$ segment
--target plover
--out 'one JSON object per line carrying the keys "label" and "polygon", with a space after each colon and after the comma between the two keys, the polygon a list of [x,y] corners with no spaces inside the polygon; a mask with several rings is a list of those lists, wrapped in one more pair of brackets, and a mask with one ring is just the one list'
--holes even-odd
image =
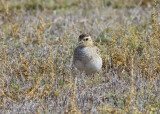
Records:
{"label": "plover", "polygon": [[75,48],[74,53],[73,59],[73,63],[76,68],[81,71],[86,71],[84,72],[88,75],[94,74],[99,71],[101,70],[102,64],[102,60],[99,48],[94,45],[92,40],[91,36],[90,36],[86,34],[81,34],[78,39],[78,46]]}

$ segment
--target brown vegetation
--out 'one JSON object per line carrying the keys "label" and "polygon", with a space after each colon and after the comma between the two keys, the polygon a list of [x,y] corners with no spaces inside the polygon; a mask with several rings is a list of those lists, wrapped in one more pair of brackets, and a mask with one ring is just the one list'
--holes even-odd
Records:
{"label": "brown vegetation", "polygon": [[[9,1],[1,0],[0,9],[0,83],[0,112],[5,113],[14,113],[18,112],[23,113],[108,113],[143,113],[160,113],[160,59],[160,16],[157,12],[160,10],[159,3],[147,0],[142,0],[142,2],[129,2],[129,0],[114,1],[98,0],[85,1],[75,0],[57,0],[53,1],[49,0],[44,1],[40,0],[29,0],[18,2],[17,0]],[[103,61],[103,67],[101,72],[96,74],[92,81],[91,77],[84,74],[79,74],[77,70],[71,68],[72,64],[73,49],[76,47],[77,40],[77,36],[83,32],[88,32],[94,39],[96,44],[101,50]]]}

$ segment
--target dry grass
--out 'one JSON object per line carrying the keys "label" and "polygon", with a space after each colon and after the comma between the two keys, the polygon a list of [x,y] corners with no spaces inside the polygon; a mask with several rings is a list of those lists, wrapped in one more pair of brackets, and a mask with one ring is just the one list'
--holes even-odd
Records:
{"label": "dry grass", "polygon": [[[112,1],[100,0],[102,1],[92,0],[89,2],[77,0],[73,1],[55,0],[56,1],[46,0],[47,1],[36,0],[32,2],[31,0],[17,2],[17,0],[7,1],[1,0],[0,13],[0,87],[0,113],[56,113],[98,113],[160,113],[160,39],[160,14],[158,14],[160,7],[158,1],[155,6],[153,1],[131,2],[124,0],[119,1],[117,0]],[[94,39],[96,45],[102,50],[103,65],[102,72],[95,74],[95,78],[91,81],[91,77],[84,74],[79,74],[77,70],[72,68],[72,60],[73,50],[76,45],[78,35],[84,32],[89,33]]]}

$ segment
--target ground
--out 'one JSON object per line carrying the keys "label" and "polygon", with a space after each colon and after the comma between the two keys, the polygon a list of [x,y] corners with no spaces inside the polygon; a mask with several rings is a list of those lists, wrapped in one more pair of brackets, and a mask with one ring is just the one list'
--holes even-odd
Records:
{"label": "ground", "polygon": [[[91,0],[87,1],[83,0],[33,0],[20,1],[16,0],[9,1],[1,0],[0,7],[0,92],[0,113],[62,113],[114,113],[160,113],[160,26],[160,2],[156,2],[152,0],[137,0],[130,2],[127,0]],[[103,69],[98,73],[94,74],[94,77],[78,71],[76,68],[72,67],[73,51],[77,44],[78,36],[82,33],[86,33],[91,35],[96,45],[100,48],[103,61]]]}

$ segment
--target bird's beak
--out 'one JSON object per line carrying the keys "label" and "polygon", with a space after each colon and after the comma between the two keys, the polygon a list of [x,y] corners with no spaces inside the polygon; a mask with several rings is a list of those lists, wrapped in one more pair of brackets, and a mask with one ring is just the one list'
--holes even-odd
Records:
{"label": "bird's beak", "polygon": [[79,45],[83,43],[83,41],[79,41],[78,44]]}

